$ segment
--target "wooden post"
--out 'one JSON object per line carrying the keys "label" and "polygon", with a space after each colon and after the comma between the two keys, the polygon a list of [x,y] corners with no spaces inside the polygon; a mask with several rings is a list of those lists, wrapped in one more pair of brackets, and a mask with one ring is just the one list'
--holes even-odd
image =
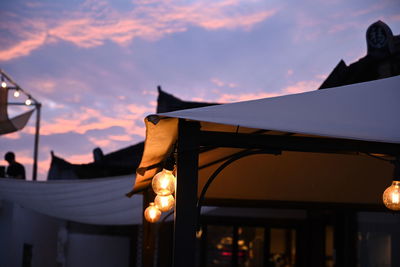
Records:
{"label": "wooden post", "polygon": [[174,238],[173,267],[181,267],[196,266],[196,235],[197,213],[196,207],[197,199],[198,169],[199,137],[199,124],[195,122],[190,122],[180,119],[179,124],[178,140],[177,177],[176,200],[175,213]]}

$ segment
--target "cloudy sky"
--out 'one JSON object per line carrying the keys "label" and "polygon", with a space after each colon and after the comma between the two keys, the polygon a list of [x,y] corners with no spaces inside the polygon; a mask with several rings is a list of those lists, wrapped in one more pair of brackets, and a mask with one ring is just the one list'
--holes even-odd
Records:
{"label": "cloudy sky", "polygon": [[[398,0],[300,0],[296,1],[274,0],[112,0],[107,1],[83,0],[38,1],[3,0],[0,14],[0,68],[4,70],[22,87],[43,104],[41,126],[39,165],[39,180],[45,180],[50,161],[50,151],[74,163],[86,163],[92,161],[92,148],[101,147],[105,154],[143,140],[145,131],[143,121],[145,116],[156,111],[157,85],[184,100],[209,101],[224,103],[315,90],[341,59],[350,64],[366,54],[365,32],[368,26],[379,19],[385,21],[395,34],[400,34],[400,5]],[[31,175],[35,120],[33,116],[27,127],[21,132],[0,136],[1,165],[7,165],[2,156],[10,149],[16,152],[18,160],[26,166],[28,179]]]}

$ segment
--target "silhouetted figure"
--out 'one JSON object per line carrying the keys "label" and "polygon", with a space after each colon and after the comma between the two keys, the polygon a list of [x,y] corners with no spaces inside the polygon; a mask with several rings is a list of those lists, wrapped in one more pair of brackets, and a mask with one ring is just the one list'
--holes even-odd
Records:
{"label": "silhouetted figure", "polygon": [[7,152],[4,157],[4,159],[8,162],[9,166],[8,165],[6,173],[9,178],[23,179],[27,178],[25,176],[25,169],[23,165],[19,163],[15,160],[15,154],[12,152]]}

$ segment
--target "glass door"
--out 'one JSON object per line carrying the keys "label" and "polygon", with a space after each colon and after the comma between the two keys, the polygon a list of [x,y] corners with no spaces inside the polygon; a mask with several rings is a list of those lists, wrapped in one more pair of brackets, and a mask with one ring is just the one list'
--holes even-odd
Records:
{"label": "glass door", "polygon": [[206,225],[204,229],[206,233],[202,238],[207,240],[205,241],[202,249],[206,252],[201,255],[207,260],[203,260],[205,266],[214,267],[223,267],[227,266],[242,267],[296,267],[297,250],[296,246],[297,232],[296,228],[285,228],[262,226],[235,226],[213,225]]}

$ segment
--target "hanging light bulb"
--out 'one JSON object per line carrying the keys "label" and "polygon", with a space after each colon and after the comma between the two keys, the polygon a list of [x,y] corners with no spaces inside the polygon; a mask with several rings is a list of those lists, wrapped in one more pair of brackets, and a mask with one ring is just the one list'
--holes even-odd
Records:
{"label": "hanging light bulb", "polygon": [[395,180],[391,183],[393,184],[390,186],[384,191],[383,196],[383,201],[386,207],[392,210],[400,211],[400,181]]}
{"label": "hanging light bulb", "polygon": [[25,100],[25,105],[29,106],[30,105],[32,104],[32,100],[29,98]]}
{"label": "hanging light bulb", "polygon": [[149,222],[153,223],[158,221],[161,215],[161,211],[155,206],[154,202],[151,202],[144,212],[145,219]]}
{"label": "hanging light bulb", "polygon": [[7,87],[7,83],[3,80],[2,79],[1,86],[2,88],[6,88]]}
{"label": "hanging light bulb", "polygon": [[165,212],[170,210],[174,207],[175,201],[174,197],[171,195],[164,196],[158,195],[155,198],[154,202],[156,206],[160,211]]}
{"label": "hanging light bulb", "polygon": [[196,237],[197,239],[201,239],[203,232],[201,227],[198,227],[200,228],[196,230]]}
{"label": "hanging light bulb", "polygon": [[157,195],[165,196],[170,195],[175,191],[176,178],[175,177],[172,173],[172,171],[165,169],[162,170],[162,171],[156,174],[153,178],[152,183],[152,187],[154,191]]}
{"label": "hanging light bulb", "polygon": [[13,95],[16,99],[17,98],[20,96],[20,92],[18,88],[17,90],[15,90]]}

